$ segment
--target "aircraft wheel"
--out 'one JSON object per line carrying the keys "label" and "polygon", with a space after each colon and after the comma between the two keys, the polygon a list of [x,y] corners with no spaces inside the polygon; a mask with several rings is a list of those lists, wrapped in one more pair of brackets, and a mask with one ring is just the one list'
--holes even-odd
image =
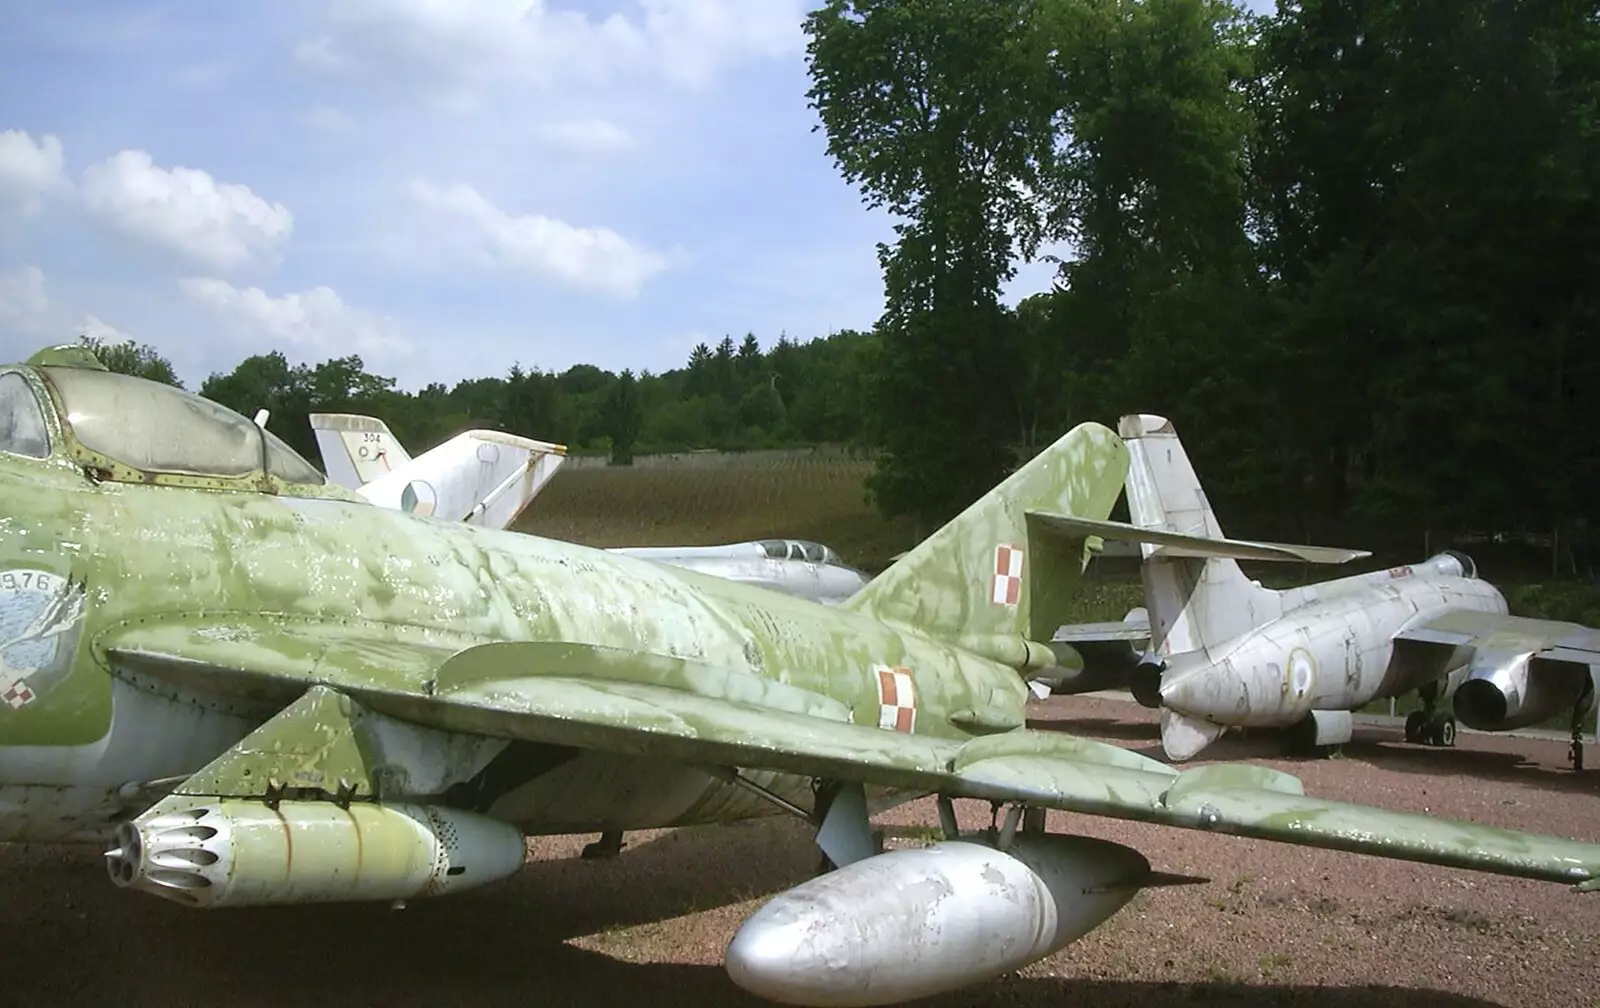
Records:
{"label": "aircraft wheel", "polygon": [[1405,721],[1404,736],[1406,742],[1414,744],[1421,744],[1425,739],[1425,728],[1427,717],[1422,711],[1418,710],[1409,713]]}
{"label": "aircraft wheel", "polygon": [[1457,724],[1453,717],[1446,716],[1438,721],[1433,727],[1431,742],[1436,746],[1443,747],[1453,747],[1455,743]]}

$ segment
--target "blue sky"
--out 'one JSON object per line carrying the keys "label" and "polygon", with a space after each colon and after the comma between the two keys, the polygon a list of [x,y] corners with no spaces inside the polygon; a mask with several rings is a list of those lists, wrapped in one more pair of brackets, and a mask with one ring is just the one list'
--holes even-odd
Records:
{"label": "blue sky", "polygon": [[[309,363],[354,352],[405,388],[502,372],[513,363],[558,370],[579,362],[658,370],[680,365],[694,343],[752,331],[768,346],[783,331],[802,339],[872,324],[883,306],[875,243],[893,238],[887,215],[868,211],[833,166],[806,100],[802,0],[303,0],[218,4],[115,0],[22,1],[0,7],[0,350],[7,361],[84,331],[155,344],[190,386],[252,354],[275,350]],[[1050,267],[1030,265],[1011,286],[1012,298],[1048,288]]]}

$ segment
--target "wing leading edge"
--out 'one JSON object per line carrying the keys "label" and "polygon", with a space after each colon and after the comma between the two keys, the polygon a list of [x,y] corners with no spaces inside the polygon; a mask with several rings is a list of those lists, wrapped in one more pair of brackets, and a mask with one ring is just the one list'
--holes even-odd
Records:
{"label": "wing leading edge", "polygon": [[1600,664],[1600,631],[1577,624],[1464,609],[1446,609],[1403,629],[1395,635],[1395,640],[1455,647],[1483,647],[1498,638],[1528,643],[1555,660]]}
{"label": "wing leading edge", "polygon": [[1226,559],[1329,564],[1340,564],[1370,556],[1370,551],[1197,536],[1106,520],[1095,520],[1040,511],[1028,511],[1028,517],[1068,536],[1130,542],[1152,546],[1147,557],[1222,558]]}
{"label": "wing leading edge", "polygon": [[[768,770],[1106,816],[1600,888],[1600,845],[1309,797],[1297,777],[1254,765],[1213,764],[1182,771],[1120,747],[1058,733],[1021,729],[963,740],[911,735],[854,722],[836,700],[760,677],[685,660],[571,643],[516,642],[469,645],[438,662],[439,649],[420,645],[404,664],[409,668],[437,665],[413,690],[379,685],[396,679],[362,666],[366,657],[395,651],[396,644],[375,652],[357,644],[310,647],[303,641],[252,639],[247,669],[236,646],[214,634],[161,632],[157,641],[134,627],[106,644],[112,658],[149,674],[181,677],[186,683],[228,692],[230,679],[261,695],[266,684],[299,691],[317,684],[347,693],[376,712],[445,731],[633,753],[703,766]],[[273,653],[299,657],[275,662]]]}

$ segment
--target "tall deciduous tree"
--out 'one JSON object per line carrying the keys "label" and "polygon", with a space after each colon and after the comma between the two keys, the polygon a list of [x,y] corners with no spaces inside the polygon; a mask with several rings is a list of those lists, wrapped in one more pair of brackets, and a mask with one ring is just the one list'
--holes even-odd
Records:
{"label": "tall deciduous tree", "polygon": [[887,298],[872,397],[883,449],[870,487],[881,509],[933,524],[950,516],[996,482],[1010,464],[1009,441],[1015,429],[1012,389],[1017,373],[998,291],[1011,275],[1018,242],[1030,253],[1039,233],[1036,207],[1029,195],[1035,139],[1048,126],[1050,103],[1044,99],[1048,55],[1035,25],[1039,4],[1030,0],[830,0],[806,19],[813,102],[827,134],[829,153],[871,206],[887,208],[901,218],[893,247],[880,247]]}
{"label": "tall deciduous tree", "polygon": [[[1042,137],[1051,237],[1071,244],[1074,253],[1060,273],[1064,288],[1050,315],[1073,379],[1065,384],[1088,412],[1076,419],[1109,418],[1126,411],[1163,412],[1181,420],[1201,471],[1216,474],[1268,449],[1271,431],[1253,424],[1271,358],[1271,342],[1258,321],[1260,290],[1253,251],[1246,237],[1246,141],[1253,127],[1243,88],[1251,78],[1251,21],[1225,0],[1064,0],[1050,5],[1045,29],[1053,40],[1055,91],[1061,97],[1058,131]],[[1044,335],[1044,319],[1029,320]]]}

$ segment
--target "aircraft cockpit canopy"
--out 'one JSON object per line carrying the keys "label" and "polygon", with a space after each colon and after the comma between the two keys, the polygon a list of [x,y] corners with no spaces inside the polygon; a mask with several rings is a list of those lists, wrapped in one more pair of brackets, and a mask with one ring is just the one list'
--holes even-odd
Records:
{"label": "aircraft cockpit canopy", "polygon": [[[264,451],[266,472],[288,483],[321,485],[326,481],[319,471],[274,434],[259,428],[250,420],[206,398],[162,383],[103,370],[55,365],[38,367],[39,374],[54,387],[62,402],[62,423],[85,449],[141,472],[220,477],[242,477],[262,471]],[[0,414],[9,411],[0,397]]]}
{"label": "aircraft cockpit canopy", "polygon": [[1477,578],[1477,569],[1475,561],[1468,555],[1456,550],[1445,550],[1439,555],[1454,561],[1459,569],[1459,576],[1470,578]]}
{"label": "aircraft cockpit canopy", "polygon": [[50,450],[48,428],[39,402],[28,382],[21,374],[11,372],[0,375],[0,451],[35,458],[48,457]]}
{"label": "aircraft cockpit canopy", "polygon": [[778,560],[801,560],[812,563],[835,565],[840,565],[840,559],[834,551],[827,547],[811,541],[791,540],[778,540],[762,540],[761,544],[768,558]]}

